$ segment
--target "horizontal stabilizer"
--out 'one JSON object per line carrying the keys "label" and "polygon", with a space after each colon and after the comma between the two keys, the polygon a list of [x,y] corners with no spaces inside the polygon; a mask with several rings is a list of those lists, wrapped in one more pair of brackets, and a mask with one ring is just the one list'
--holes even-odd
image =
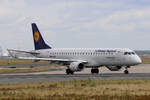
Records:
{"label": "horizontal stabilizer", "polygon": [[39,54],[41,54],[36,52],[30,51],[25,51],[17,50],[7,49],[8,52],[10,56],[14,58],[25,57],[34,57]]}

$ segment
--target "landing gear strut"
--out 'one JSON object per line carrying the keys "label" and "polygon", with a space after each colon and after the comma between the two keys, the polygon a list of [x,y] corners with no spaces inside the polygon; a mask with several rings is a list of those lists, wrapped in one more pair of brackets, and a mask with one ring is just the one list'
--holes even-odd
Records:
{"label": "landing gear strut", "polygon": [[124,75],[125,74],[129,74],[128,68],[130,68],[130,66],[129,66],[125,67]]}
{"label": "landing gear strut", "polygon": [[98,74],[99,73],[99,69],[97,68],[92,68],[91,71],[92,74]]}
{"label": "landing gear strut", "polygon": [[73,74],[75,73],[69,69],[66,69],[66,74],[68,74],[66,75]]}

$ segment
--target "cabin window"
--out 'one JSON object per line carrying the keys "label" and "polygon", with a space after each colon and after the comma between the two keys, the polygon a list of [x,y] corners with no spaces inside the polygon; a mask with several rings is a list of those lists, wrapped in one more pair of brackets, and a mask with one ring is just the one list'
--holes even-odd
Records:
{"label": "cabin window", "polygon": [[124,55],[135,55],[135,53],[133,52],[124,52]]}

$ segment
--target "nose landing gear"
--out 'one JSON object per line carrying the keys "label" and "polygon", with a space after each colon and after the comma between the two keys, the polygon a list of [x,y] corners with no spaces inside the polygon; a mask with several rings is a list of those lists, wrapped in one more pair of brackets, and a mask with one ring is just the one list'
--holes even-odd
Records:
{"label": "nose landing gear", "polygon": [[125,69],[124,74],[129,74],[128,68],[130,68],[130,66],[126,66]]}

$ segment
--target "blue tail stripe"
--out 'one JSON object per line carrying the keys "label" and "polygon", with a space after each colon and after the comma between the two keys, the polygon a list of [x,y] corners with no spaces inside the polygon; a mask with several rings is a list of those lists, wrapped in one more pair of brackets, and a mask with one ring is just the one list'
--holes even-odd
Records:
{"label": "blue tail stripe", "polygon": [[33,37],[35,50],[46,49],[51,49],[51,47],[45,43],[45,42],[36,24],[34,23],[32,23],[32,25]]}

